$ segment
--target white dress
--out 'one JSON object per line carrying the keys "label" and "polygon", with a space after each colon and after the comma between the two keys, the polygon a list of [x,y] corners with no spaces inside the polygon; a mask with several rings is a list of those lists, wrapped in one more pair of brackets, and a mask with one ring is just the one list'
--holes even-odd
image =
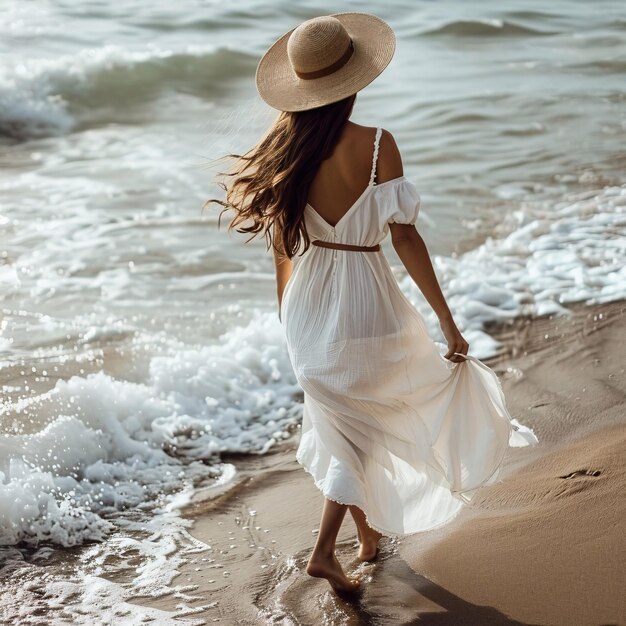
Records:
{"label": "white dress", "polygon": [[[443,356],[428,333],[424,318],[401,291],[382,250],[375,252],[332,249],[311,245],[305,254],[293,257],[293,270],[283,293],[281,316],[291,363],[304,395],[303,421],[296,460],[309,472],[324,496],[340,503],[357,505],[364,511],[369,525],[387,536],[401,536],[431,529],[449,522],[481,486],[495,482],[507,447],[538,444],[533,432],[509,416],[497,374],[473,355],[456,364]],[[381,128],[377,128],[373,150],[372,171],[368,187],[333,228],[307,203],[304,220],[310,238],[361,246],[375,246],[387,236],[390,222],[416,224],[421,200],[414,185],[404,176],[378,184],[374,182]]]}

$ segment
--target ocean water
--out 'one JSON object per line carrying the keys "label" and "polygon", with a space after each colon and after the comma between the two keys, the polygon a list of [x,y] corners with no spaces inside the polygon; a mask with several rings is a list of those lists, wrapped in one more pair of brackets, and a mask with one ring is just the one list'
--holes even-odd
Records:
{"label": "ocean water", "polygon": [[[134,595],[181,594],[176,623],[197,623],[184,606],[186,589],[172,586],[177,562],[201,549],[177,511],[197,490],[226,485],[236,477],[236,466],[221,459],[223,452],[264,453],[298,427],[302,399],[291,370],[276,312],[273,264],[262,239],[244,245],[244,236],[217,229],[217,208],[200,211],[204,201],[220,192],[213,181],[225,153],[249,149],[276,116],[256,95],[253,75],[260,55],[279,35],[312,16],[340,11],[370,11],[386,19],[398,34],[396,56],[384,73],[358,96],[352,120],[392,131],[402,152],[406,175],[417,185],[424,203],[418,224],[457,322],[479,359],[495,355],[502,346],[486,332],[485,323],[527,315],[566,314],[569,302],[603,303],[625,297],[626,199],[626,11],[622,2],[443,2],[405,1],[384,4],[305,2],[122,1],[118,3],[5,0],[0,7],[0,369],[3,396],[0,411],[0,575],[6,585],[2,618],[35,624],[43,610],[57,623],[171,623],[175,616],[127,602]],[[405,274],[387,241],[385,251],[396,266],[401,287],[426,318],[435,340],[444,341],[432,311]],[[125,584],[111,582],[115,572],[128,576]]]}

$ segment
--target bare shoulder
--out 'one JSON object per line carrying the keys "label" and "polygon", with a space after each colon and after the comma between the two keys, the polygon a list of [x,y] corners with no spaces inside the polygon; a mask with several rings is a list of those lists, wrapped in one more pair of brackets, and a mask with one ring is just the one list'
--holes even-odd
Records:
{"label": "bare shoulder", "polygon": [[345,125],[344,130],[344,137],[356,144],[360,144],[363,148],[367,145],[373,145],[376,131],[376,127],[365,126],[352,121],[353,120],[348,120]]}
{"label": "bare shoulder", "polygon": [[376,180],[379,184],[403,176],[403,164],[401,154],[394,137],[391,132],[383,128],[380,139],[377,163],[377,169]]}
{"label": "bare shoulder", "polygon": [[[403,166],[400,152],[392,133],[385,128],[381,128],[381,133],[376,168],[376,183],[381,183],[403,176]],[[355,155],[362,156],[363,162],[371,163],[372,154],[376,133],[378,127],[364,126],[350,120],[346,123],[344,137],[347,141],[345,145],[349,149],[352,163]]]}

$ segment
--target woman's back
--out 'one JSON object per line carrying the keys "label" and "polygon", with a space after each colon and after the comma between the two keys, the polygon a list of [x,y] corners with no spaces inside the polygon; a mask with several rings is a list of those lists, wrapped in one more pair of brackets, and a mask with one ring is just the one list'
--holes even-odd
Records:
{"label": "woman's back", "polygon": [[[377,128],[368,127],[347,121],[331,156],[322,162],[310,186],[308,201],[329,224],[336,224],[361,195],[369,183],[376,138]],[[386,129],[381,129],[375,176],[375,181],[380,183],[403,175],[402,161],[393,137]]]}

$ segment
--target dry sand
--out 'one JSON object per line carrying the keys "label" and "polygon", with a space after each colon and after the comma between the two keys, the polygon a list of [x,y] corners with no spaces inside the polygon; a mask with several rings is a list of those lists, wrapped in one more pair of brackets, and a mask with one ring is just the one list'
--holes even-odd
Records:
{"label": "dry sand", "polygon": [[[311,478],[294,460],[297,436],[264,458],[230,457],[239,469],[236,487],[214,499],[191,504],[186,513],[196,519],[192,533],[212,547],[183,568],[177,583],[198,585],[193,595],[201,598],[190,606],[216,603],[198,616],[210,624],[397,625],[422,624],[451,625],[532,624],[572,626],[626,624],[626,460],[625,371],[626,302],[575,307],[570,318],[521,319],[497,332],[506,341],[507,351],[487,362],[501,377],[510,412],[537,433],[540,446],[509,450],[499,483],[483,489],[452,523],[437,530],[400,539],[382,539],[378,561],[364,566],[356,560],[355,527],[348,513],[338,539],[338,557],[348,572],[362,571],[366,574],[362,598],[349,602],[334,595],[325,581],[308,578],[304,570],[315,536],[323,501]],[[142,602],[170,610],[180,601],[168,597]]]}

